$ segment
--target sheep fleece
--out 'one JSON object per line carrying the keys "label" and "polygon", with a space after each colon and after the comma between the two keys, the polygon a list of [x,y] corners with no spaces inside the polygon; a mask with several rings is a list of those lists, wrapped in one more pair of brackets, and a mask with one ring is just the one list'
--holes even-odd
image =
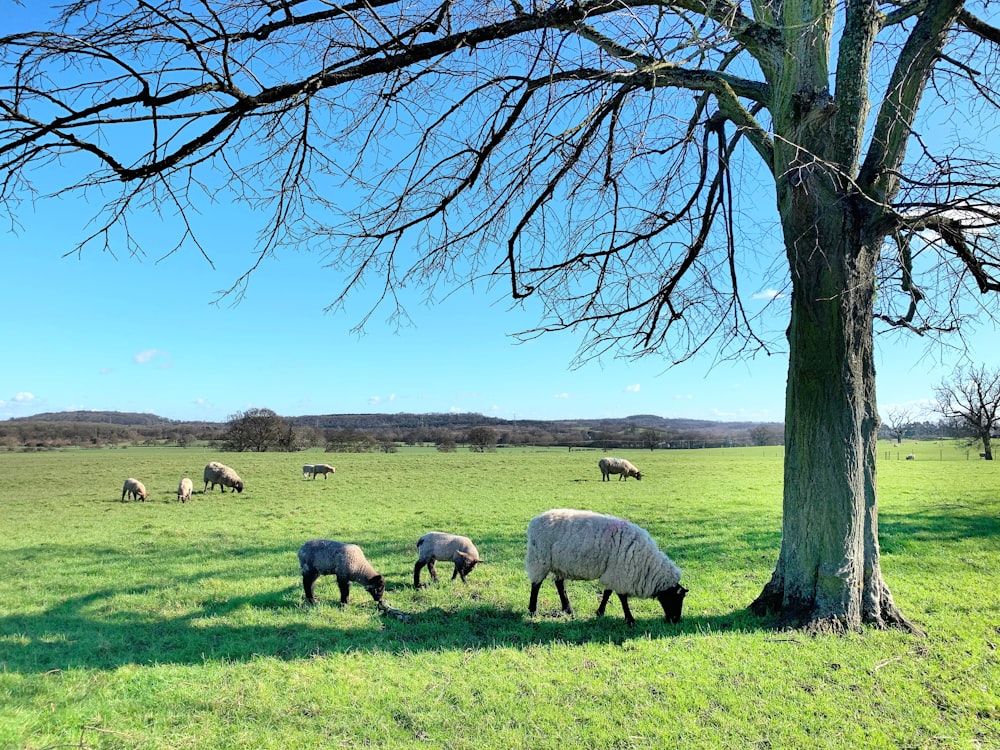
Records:
{"label": "sheep fleece", "polygon": [[624,519],[588,511],[557,509],[540,514],[529,523],[526,569],[530,583],[539,583],[550,573],[556,578],[575,580],[599,580],[603,587],[619,594],[649,598],[678,584],[682,572],[659,548],[647,531]]}
{"label": "sheep fleece", "polygon": [[230,487],[242,493],[243,483],[239,476],[232,468],[214,461],[206,465],[204,472],[204,481],[206,485],[211,484],[213,489],[217,483],[221,488]]}
{"label": "sheep fleece", "polygon": [[330,575],[360,583],[366,583],[379,575],[367,560],[361,548],[357,545],[322,539],[314,539],[303,544],[298,551],[301,573],[306,574],[313,570],[324,575]]}

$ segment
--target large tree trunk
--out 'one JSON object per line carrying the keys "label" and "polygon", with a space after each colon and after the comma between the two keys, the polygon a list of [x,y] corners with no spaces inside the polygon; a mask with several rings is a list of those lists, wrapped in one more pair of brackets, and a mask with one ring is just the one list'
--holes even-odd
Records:
{"label": "large tree trunk", "polygon": [[916,631],[895,605],[881,574],[877,522],[876,468],[878,417],[876,408],[873,333],[874,262],[878,244],[862,201],[855,200],[814,161],[778,194],[792,278],[791,318],[788,331],[790,358],[786,397],[785,459],[782,544],[774,575],[750,609],[757,613],[778,612],[784,625],[839,632],[857,629],[865,622],[879,627],[897,626]]}

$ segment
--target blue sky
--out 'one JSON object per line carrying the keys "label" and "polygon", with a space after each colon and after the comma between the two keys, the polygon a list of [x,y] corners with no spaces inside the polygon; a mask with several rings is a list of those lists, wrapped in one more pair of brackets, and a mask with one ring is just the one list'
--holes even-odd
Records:
{"label": "blue sky", "polygon": [[[96,250],[63,258],[82,234],[87,206],[49,202],[38,213],[22,212],[22,227],[0,236],[0,309],[6,323],[0,330],[0,347],[5,354],[0,374],[0,419],[74,409],[152,412],[168,418],[220,420],[248,407],[267,407],[287,416],[325,413],[470,411],[505,418],[621,417],[640,413],[719,420],[782,421],[786,357],[773,355],[743,362],[714,362],[710,353],[668,370],[661,360],[630,362],[608,359],[569,369],[581,339],[572,333],[550,334],[520,345],[509,335],[536,322],[529,315],[511,311],[500,293],[457,293],[429,308],[415,298],[409,309],[416,325],[397,332],[376,315],[362,336],[351,332],[366,302],[363,293],[345,313],[323,313],[339,286],[315,254],[288,252],[262,266],[239,305],[212,303],[253,261],[252,236],[242,237],[238,221],[221,211],[206,245],[216,269],[192,250],[157,259],[167,249],[149,245],[146,258],[117,257]],[[879,406],[920,405],[932,399],[934,386],[950,371],[954,355],[927,353],[923,341],[895,337],[878,340]],[[985,358],[996,349],[996,334],[983,330],[973,343]],[[146,226],[153,237],[161,228],[152,222]]]}
{"label": "blue sky", "polygon": [[[572,370],[569,366],[582,340],[570,331],[519,344],[509,335],[538,323],[530,314],[510,311],[501,291],[459,291],[428,308],[416,293],[408,307],[415,326],[397,331],[376,313],[362,336],[350,332],[368,306],[362,293],[343,314],[323,313],[341,287],[317,254],[286,252],[261,266],[240,304],[216,303],[218,290],[229,287],[254,261],[254,236],[246,214],[222,203],[204,208],[201,238],[215,268],[191,248],[171,255],[160,239],[173,235],[176,224],[146,216],[132,227],[143,239],[144,258],[134,258],[117,248],[117,259],[95,247],[81,257],[65,256],[87,232],[85,223],[96,210],[77,196],[21,207],[18,225],[4,227],[0,236],[0,351],[0,419],[76,409],[152,412],[168,418],[220,420],[249,407],[267,407],[287,416],[322,413],[471,411],[504,418],[537,419],[620,417],[641,413],[716,420],[782,421],[787,359],[781,355],[740,362],[715,362],[712,350],[670,370],[662,360],[626,361],[608,358]],[[934,387],[951,371],[959,356],[915,338],[891,337],[878,339],[878,391],[881,410],[903,405],[916,411],[931,403]],[[994,365],[1000,339],[994,327],[981,326],[972,342],[971,361]],[[782,257],[778,244],[761,250],[762,257]],[[22,21],[35,11],[14,6]]]}

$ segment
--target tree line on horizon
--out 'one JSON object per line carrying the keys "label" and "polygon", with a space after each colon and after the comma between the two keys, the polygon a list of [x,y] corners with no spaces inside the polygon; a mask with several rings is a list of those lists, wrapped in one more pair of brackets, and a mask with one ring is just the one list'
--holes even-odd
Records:
{"label": "tree line on horizon", "polygon": [[[779,423],[734,423],[652,417],[582,420],[506,420],[474,414],[410,415],[340,415],[284,417],[268,409],[253,409],[232,415],[227,422],[174,421],[153,415],[118,412],[71,412],[39,415],[0,422],[0,448],[10,451],[41,450],[69,447],[101,447],[137,445],[179,447],[210,445],[226,451],[254,451],[287,452],[320,448],[333,453],[392,452],[399,446],[433,446],[444,452],[466,447],[475,451],[489,451],[504,446],[525,446],[610,449],[676,449],[714,447],[776,446],[783,443],[783,426]],[[969,433],[953,420],[900,419],[901,414],[883,423],[880,435],[884,440],[965,438]],[[654,422],[662,427],[642,426]]]}
{"label": "tree line on horizon", "polygon": [[206,443],[228,451],[294,451],[320,448],[332,452],[391,452],[398,446],[434,446],[443,451],[464,447],[481,452],[503,446],[643,449],[767,445],[781,445],[784,427],[779,423],[733,423],[680,419],[674,420],[648,415],[614,419],[546,420],[507,420],[470,413],[462,414],[336,415],[284,417],[269,409],[251,409],[231,415],[227,422],[174,421],[152,415],[115,412],[71,412],[39,415],[0,422],[0,446],[8,451],[132,445],[184,447]]}

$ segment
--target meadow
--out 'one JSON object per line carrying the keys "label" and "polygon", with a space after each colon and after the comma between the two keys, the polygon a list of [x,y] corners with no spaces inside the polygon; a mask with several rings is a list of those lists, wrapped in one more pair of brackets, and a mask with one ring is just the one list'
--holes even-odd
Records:
{"label": "meadow", "polygon": [[[426,748],[999,748],[1000,727],[1000,464],[972,459],[949,445],[884,446],[879,467],[883,571],[901,608],[928,636],[870,630],[837,638],[782,631],[745,611],[771,575],[780,543],[781,450],[773,448],[627,452],[644,473],[643,481],[601,483],[596,451],[505,450],[484,454],[406,448],[395,454],[223,454],[199,448],[136,448],[0,454],[0,747],[21,749]],[[582,507],[627,517],[647,528],[682,569],[689,592],[680,624],[666,624],[655,600],[632,600],[637,627],[627,629],[614,596],[603,619],[593,617],[600,593],[593,582],[568,583],[576,617],[563,616],[551,581],[542,587],[538,617],[527,617],[528,586],[523,569],[525,526],[532,516],[551,507]],[[350,605],[339,606],[336,582],[325,576],[316,583],[317,607],[304,606],[295,550],[314,536],[357,542],[388,581],[386,601],[411,616],[409,623],[379,614],[365,590],[353,585]],[[439,564],[440,583],[416,592],[411,587],[416,538],[432,529],[470,535],[485,561],[462,583],[450,580],[451,564]],[[202,494],[201,469],[212,459],[237,468],[247,486],[243,494]],[[122,481],[138,476],[151,492],[146,503],[120,501]],[[338,467],[328,480],[302,480],[300,465],[324,460]],[[176,502],[176,485],[184,474],[195,479],[195,495],[187,505]]]}

